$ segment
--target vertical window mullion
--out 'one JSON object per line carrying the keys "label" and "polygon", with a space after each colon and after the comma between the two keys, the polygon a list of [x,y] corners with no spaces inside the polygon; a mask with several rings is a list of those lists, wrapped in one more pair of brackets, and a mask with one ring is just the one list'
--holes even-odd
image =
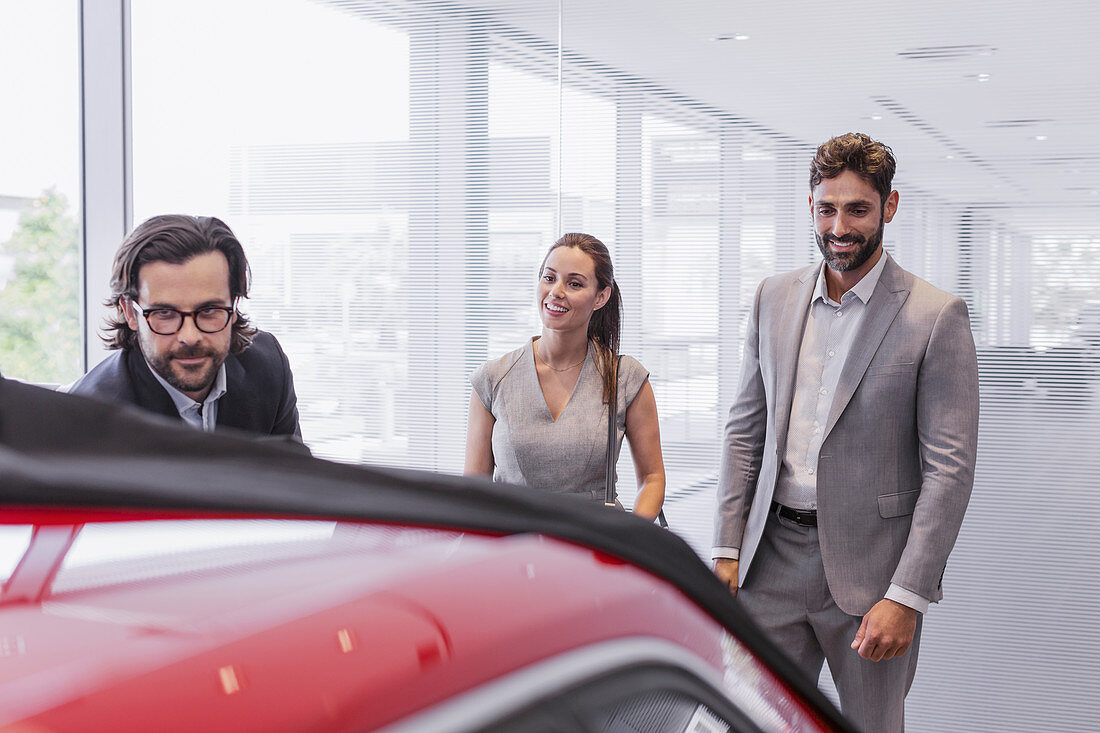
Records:
{"label": "vertical window mullion", "polygon": [[129,107],[128,82],[129,71],[128,0],[82,0],[80,7],[81,77],[81,174],[83,262],[81,291],[85,371],[107,355],[97,336],[104,314],[102,305],[108,294],[112,255],[130,227]]}

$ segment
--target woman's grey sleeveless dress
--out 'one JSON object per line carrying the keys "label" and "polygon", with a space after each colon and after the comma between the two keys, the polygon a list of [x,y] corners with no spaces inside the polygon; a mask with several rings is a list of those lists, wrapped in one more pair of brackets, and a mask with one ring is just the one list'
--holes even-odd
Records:
{"label": "woman's grey sleeveless dress", "polygon": [[[492,437],[495,481],[514,483],[549,492],[574,495],[600,502],[605,499],[605,463],[607,436],[607,406],[603,398],[603,386],[595,358],[595,346],[590,346],[572,395],[556,421],[552,418],[539,384],[532,344],[528,344],[497,359],[488,361],[471,374],[470,381],[481,402],[495,419]],[[617,460],[624,436],[626,411],[650,374],[633,357],[623,356],[620,365],[617,395],[617,424],[615,454]]]}

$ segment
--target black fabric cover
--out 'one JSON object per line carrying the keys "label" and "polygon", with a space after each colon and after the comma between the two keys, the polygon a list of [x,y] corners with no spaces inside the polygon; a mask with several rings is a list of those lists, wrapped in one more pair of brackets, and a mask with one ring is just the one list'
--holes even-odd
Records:
{"label": "black fabric cover", "polygon": [[800,671],[767,640],[689,546],[676,535],[624,512],[490,481],[416,471],[344,465],[315,458],[290,443],[256,441],[247,434],[224,431],[208,434],[133,408],[50,391],[0,378],[0,505],[214,511],[376,521],[507,534],[542,533],[596,549],[635,564],[679,588],[776,671],[840,731],[856,730]]}

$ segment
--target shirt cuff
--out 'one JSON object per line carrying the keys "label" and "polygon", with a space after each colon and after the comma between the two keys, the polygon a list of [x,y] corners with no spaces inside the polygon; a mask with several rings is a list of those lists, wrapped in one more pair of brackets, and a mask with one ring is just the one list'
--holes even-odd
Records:
{"label": "shirt cuff", "polygon": [[930,601],[917,594],[912,592],[892,583],[885,595],[885,598],[906,606],[915,610],[923,614],[927,612]]}
{"label": "shirt cuff", "polygon": [[726,559],[739,560],[739,548],[719,546],[712,548],[712,559]]}

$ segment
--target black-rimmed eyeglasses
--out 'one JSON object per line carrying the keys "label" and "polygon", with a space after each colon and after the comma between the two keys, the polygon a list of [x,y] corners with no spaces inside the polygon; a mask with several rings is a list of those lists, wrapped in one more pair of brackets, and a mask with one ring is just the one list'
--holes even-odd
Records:
{"label": "black-rimmed eyeglasses", "polygon": [[193,311],[187,312],[172,308],[162,307],[145,309],[133,301],[133,306],[144,318],[152,331],[159,335],[172,335],[178,332],[182,327],[186,317],[191,317],[196,328],[200,331],[206,333],[216,333],[222,331],[228,326],[235,311],[235,306],[207,306]]}

